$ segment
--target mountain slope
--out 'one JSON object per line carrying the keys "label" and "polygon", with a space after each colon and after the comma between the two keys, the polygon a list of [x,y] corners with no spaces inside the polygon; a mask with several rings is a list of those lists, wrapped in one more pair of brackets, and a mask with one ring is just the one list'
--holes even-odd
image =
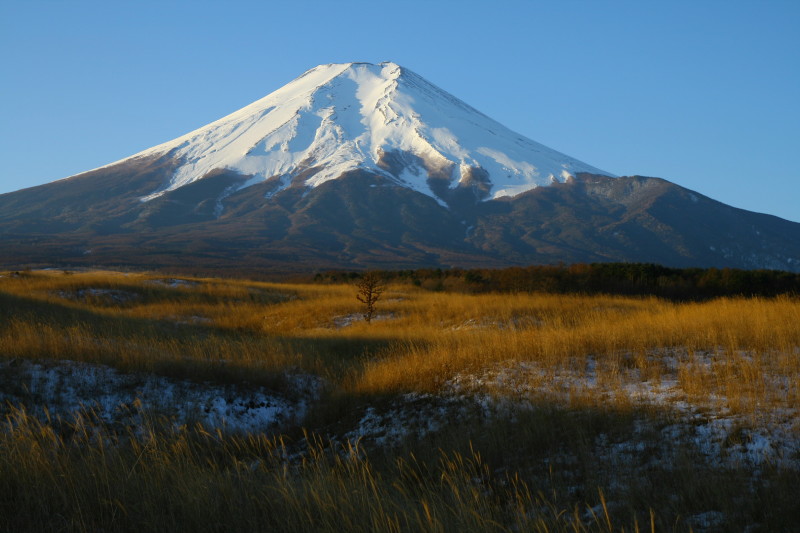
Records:
{"label": "mountain slope", "polygon": [[533,190],[510,201],[504,212],[489,214],[481,218],[470,239],[473,244],[488,252],[499,253],[521,263],[588,262],[628,261],[637,262],[653,262],[676,267],[713,267],[763,268],[800,271],[800,224],[731,207],[662,179],[637,176],[612,179],[599,175],[582,174],[567,183]]}
{"label": "mountain slope", "polygon": [[[637,176],[613,178],[582,173],[565,183],[535,189],[515,197],[444,208],[435,200],[376,174],[356,169],[311,190],[293,186],[265,201],[266,183],[239,190],[227,198],[225,212],[217,219],[213,205],[199,205],[187,186],[146,203],[130,200],[111,215],[99,218],[89,209],[81,219],[74,210],[67,210],[35,224],[6,221],[8,195],[0,196],[1,264],[132,265],[144,267],[172,267],[233,268],[284,272],[326,268],[406,268],[440,266],[489,267],[543,263],[613,261],[652,262],[678,267],[703,266],[800,270],[800,224],[727,206],[664,180]],[[233,178],[220,173],[218,189]],[[68,227],[62,220],[73,221],[68,231],[53,228]],[[21,192],[10,196],[17,203],[21,203]]]}

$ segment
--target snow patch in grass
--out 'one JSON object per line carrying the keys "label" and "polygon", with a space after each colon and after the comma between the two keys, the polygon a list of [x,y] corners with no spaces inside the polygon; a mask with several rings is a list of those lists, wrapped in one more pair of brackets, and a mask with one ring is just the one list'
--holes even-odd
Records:
{"label": "snow patch in grass", "polygon": [[186,288],[198,286],[199,282],[181,279],[175,278],[169,278],[167,279],[163,279],[151,280],[151,283],[157,284],[172,288]]}
{"label": "snow patch in grass", "polygon": [[133,301],[138,300],[141,296],[135,292],[125,291],[117,289],[93,288],[83,288],[72,291],[64,290],[57,290],[55,294],[61,298],[80,301],[92,300],[115,304],[124,304]]}
{"label": "snow patch in grass", "polygon": [[712,510],[694,515],[688,518],[687,522],[692,526],[695,531],[699,532],[711,530],[714,530],[724,525],[726,517],[724,513]]}
{"label": "snow patch in grass", "polygon": [[[339,329],[347,327],[357,322],[364,321],[364,315],[361,313],[352,313],[347,315],[336,316],[332,318],[333,325],[335,329]],[[395,314],[390,312],[391,313],[378,313],[372,317],[372,321],[381,321],[395,319]]]}
{"label": "snow patch in grass", "polygon": [[353,441],[367,440],[381,446],[394,447],[400,445],[408,438],[420,439],[433,432],[437,431],[454,421],[454,417],[462,416],[467,405],[459,399],[428,394],[411,393],[400,396],[388,409],[379,411],[373,407],[368,407],[359,422],[357,428],[345,434],[344,438]]}
{"label": "snow patch in grass", "polygon": [[[470,396],[483,405],[485,413],[502,406],[529,410],[537,402],[545,401],[568,407],[577,399],[587,397],[601,403],[630,405],[640,407],[654,407],[663,414],[661,438],[650,444],[642,440],[611,442],[602,436],[596,443],[599,453],[613,463],[625,463],[632,454],[649,451],[660,460],[671,455],[671,444],[690,444],[703,456],[707,464],[717,467],[776,465],[800,470],[800,409],[793,407],[766,407],[759,412],[757,418],[740,413],[732,413],[724,396],[712,393],[703,398],[692,397],[680,388],[677,376],[666,373],[657,380],[646,380],[637,368],[619,369],[621,381],[609,382],[597,373],[597,361],[588,357],[584,368],[545,368],[533,362],[511,362],[497,365],[479,374],[458,374],[444,385],[443,394],[450,396]],[[699,354],[693,363],[699,366],[711,365],[711,354]],[[775,376],[773,390],[781,390],[782,376]],[[665,366],[678,369],[678,362],[667,357]],[[642,428],[642,434],[656,426],[651,424]]]}
{"label": "snow patch in grass", "polygon": [[254,432],[275,431],[302,420],[309,402],[319,396],[320,384],[309,376],[291,377],[301,400],[292,400],[260,387],[239,387],[231,385],[203,384],[140,373],[122,373],[110,367],[69,361],[37,362],[15,360],[0,362],[0,372],[6,385],[0,392],[0,404],[23,405],[32,415],[45,416],[45,409],[50,415],[70,419],[75,413],[89,409],[103,421],[110,424],[140,425],[147,417],[165,417],[176,425],[200,423],[209,428],[219,428],[234,432]]}

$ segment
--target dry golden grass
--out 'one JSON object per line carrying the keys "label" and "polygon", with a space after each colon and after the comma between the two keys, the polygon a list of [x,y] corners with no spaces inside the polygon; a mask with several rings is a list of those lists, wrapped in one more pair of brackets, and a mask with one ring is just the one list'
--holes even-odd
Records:
{"label": "dry golden grass", "polygon": [[[535,362],[545,368],[584,368],[589,356],[597,362],[598,378],[612,380],[626,367],[638,367],[642,379],[659,381],[668,370],[658,356],[673,350],[686,354],[677,360],[680,384],[692,396],[706,396],[714,391],[726,397],[734,408],[756,408],[760,398],[769,403],[781,399],[786,402],[797,398],[797,378],[800,374],[800,358],[796,352],[800,342],[800,303],[791,299],[727,299],[695,304],[675,304],[652,299],[640,300],[606,297],[561,297],[544,295],[504,297],[434,295],[432,299],[423,295],[416,301],[422,310],[417,316],[433,313],[417,323],[402,323],[403,338],[380,359],[370,362],[352,386],[363,391],[433,391],[457,372],[473,372],[494,363]],[[770,397],[769,376],[781,376],[795,381],[787,397]],[[710,368],[698,365],[693,354],[711,354]],[[376,335],[395,327],[390,322],[374,326]],[[447,297],[453,299],[453,305],[446,307]]]}
{"label": "dry golden grass", "polygon": [[[467,455],[441,452],[435,465],[418,462],[413,456],[396,458],[392,463],[377,467],[356,444],[328,445],[317,438],[307,436],[307,453],[301,462],[286,461],[287,447],[283,439],[261,435],[234,436],[206,431],[203,427],[170,429],[159,427],[159,422],[127,433],[110,432],[89,412],[68,424],[44,423],[19,410],[12,410],[0,435],[3,452],[0,461],[0,527],[9,531],[287,531],[459,531],[608,532],[615,531],[602,491],[592,498],[599,503],[597,512],[579,507],[565,508],[543,494],[533,493],[519,477],[495,474],[476,451]],[[16,490],[23,479],[27,490]],[[654,525],[641,530],[654,531]]]}
{"label": "dry golden grass", "polygon": [[[358,319],[361,308],[352,285],[294,285],[211,279],[188,279],[175,286],[165,277],[145,274],[36,272],[0,279],[0,293],[8,296],[6,316],[0,330],[0,350],[4,357],[47,357],[99,362],[131,370],[185,367],[185,372],[206,375],[223,367],[277,373],[287,368],[300,368],[323,375],[345,390],[361,394],[389,394],[414,391],[433,392],[454,375],[475,372],[499,364],[533,362],[545,369],[585,369],[590,358],[595,362],[598,381],[623,384],[627,369],[635,368],[642,380],[657,381],[675,376],[688,396],[698,398],[718,393],[735,410],[752,411],[764,406],[797,401],[800,375],[800,302],[795,298],[726,298],[700,303],[673,303],[653,298],[533,294],[496,294],[472,295],[429,292],[409,286],[390,286],[378,305],[378,317],[370,325]],[[771,386],[771,377],[778,375],[787,383],[780,392]],[[677,368],[669,368],[661,356],[674,351]]]}
{"label": "dry golden grass", "polygon": [[[96,421],[80,425],[38,421],[12,409],[0,437],[0,523],[0,530],[266,530],[573,531],[650,530],[651,519],[668,529],[707,499],[733,516],[741,505],[733,501],[749,482],[739,471],[696,476],[694,463],[650,473],[660,479],[624,480],[631,507],[609,513],[602,496],[586,489],[618,482],[590,451],[595,438],[632,425],[633,400],[621,391],[637,382],[673,384],[677,392],[701,405],[713,397],[732,412],[748,415],[755,424],[763,412],[800,405],[800,301],[796,298],[728,298],[698,303],[675,303],[653,298],[536,294],[459,294],[430,292],[404,284],[387,287],[371,325],[357,318],[362,310],[354,286],[259,283],[239,280],[187,279],[180,283],[158,274],[28,272],[0,277],[0,358],[71,359],[196,380],[259,383],[289,394],[286,372],[311,372],[326,379],[329,391],[315,417],[323,428],[361,402],[409,392],[439,392],[455,378],[515,367],[535,369],[511,385],[489,384],[483,392],[526,401],[558,384],[567,388],[569,404],[527,414],[526,424],[503,420],[475,430],[452,428],[456,440],[432,441],[408,454],[371,461],[353,447],[332,452],[312,436],[304,446],[305,460],[287,461],[283,443],[262,435],[234,436],[156,426],[128,434],[111,433]],[[472,446],[471,439],[482,439],[494,467],[524,455],[523,467],[540,474],[537,452],[558,459],[567,448],[584,474],[580,496],[563,497],[564,491],[576,491],[576,482],[550,468],[534,490],[515,474],[498,475]],[[761,502],[755,494],[748,516],[757,516],[761,504],[777,510],[792,493],[793,473],[778,472],[770,477]],[[511,454],[509,441],[519,441],[521,448]],[[676,493],[681,503],[664,503]],[[537,492],[552,482],[546,497]],[[764,524],[776,517],[758,515]],[[582,386],[590,378],[597,387]]]}

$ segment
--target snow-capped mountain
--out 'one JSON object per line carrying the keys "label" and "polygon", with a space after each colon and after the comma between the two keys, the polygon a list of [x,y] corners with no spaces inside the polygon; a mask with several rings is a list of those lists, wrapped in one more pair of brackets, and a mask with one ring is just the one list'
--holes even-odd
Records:
{"label": "snow-capped mountain", "polygon": [[255,103],[199,129],[110,165],[37,187],[0,195],[0,267],[98,265],[181,268],[196,272],[229,268],[256,273],[331,268],[498,267],[530,264],[617,261],[650,262],[671,266],[704,266],[800,270],[800,224],[731,207],[657,177],[615,177],[515,133],[412,72],[393,63],[320,65]]}
{"label": "snow-capped mountain", "polygon": [[315,187],[355,169],[369,170],[441,201],[428,182],[432,178],[444,180],[449,188],[479,183],[482,198],[493,198],[516,195],[536,187],[573,177],[578,172],[609,174],[544,146],[512,131],[412,72],[388,61],[377,65],[365,63],[327,64],[312,69],[273,93],[223,118],[183,136],[135,155],[139,157],[168,154],[182,162],[167,182],[142,199],[147,201],[194,182],[219,169],[234,170],[250,178],[225,194],[271,179],[278,180],[271,194],[289,186],[294,176],[310,168],[303,181],[306,186]]}

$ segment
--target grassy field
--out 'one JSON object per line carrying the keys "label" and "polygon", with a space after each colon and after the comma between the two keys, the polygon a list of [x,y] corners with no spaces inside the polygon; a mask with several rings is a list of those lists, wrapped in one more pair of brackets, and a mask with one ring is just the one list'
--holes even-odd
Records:
{"label": "grassy field", "polygon": [[40,271],[0,274],[0,395],[6,420],[0,439],[0,531],[793,531],[800,522],[800,305],[798,298],[724,298],[698,303],[675,303],[653,298],[536,294],[465,294],[427,291],[411,284],[388,285],[371,323],[364,322],[354,284],[273,284],[238,280],[170,278],[153,274]]}

